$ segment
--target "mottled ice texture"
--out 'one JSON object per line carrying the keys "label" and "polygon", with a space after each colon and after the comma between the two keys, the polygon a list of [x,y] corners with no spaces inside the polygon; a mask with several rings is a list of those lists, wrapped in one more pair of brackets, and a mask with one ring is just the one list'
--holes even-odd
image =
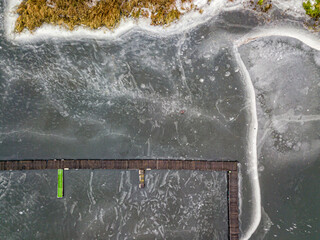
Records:
{"label": "mottled ice texture", "polygon": [[243,126],[245,105],[239,73],[228,48],[221,48],[211,43],[215,39],[209,27],[204,27],[195,31],[170,37],[164,39],[146,35],[142,32],[131,33],[114,42],[88,39],[74,42],[47,41],[39,43],[16,46],[9,42],[5,42],[1,53],[2,79],[1,87],[2,97],[0,155],[2,159],[23,158],[110,158],[157,157],[221,159],[238,159],[243,157],[243,141],[238,141],[246,136]]}
{"label": "mottled ice texture", "polygon": [[[317,239],[319,232],[319,177],[320,139],[319,126],[320,105],[319,88],[320,51],[319,34],[307,32],[302,22],[306,19],[296,1],[275,1],[272,10],[266,15],[242,8],[239,1],[232,2],[216,0],[210,13],[201,18],[188,18],[159,32],[157,28],[145,28],[141,25],[128,27],[127,32],[108,34],[80,32],[49,36],[44,29],[33,35],[25,35],[18,39],[9,35],[1,11],[0,66],[0,159],[46,158],[152,158],[231,159],[240,161],[241,234],[243,239]],[[207,230],[217,231],[214,225],[210,225]],[[87,175],[83,180],[87,185],[90,181]],[[297,6],[292,8],[283,15],[288,6]],[[89,218],[82,223],[91,223]],[[4,2],[0,2],[2,12]]]}
{"label": "mottled ice texture", "polygon": [[[200,27],[192,31],[166,37],[159,37],[147,34],[143,31],[133,31],[114,41],[87,39],[76,41],[49,40],[17,45],[3,38],[0,64],[1,70],[0,153],[0,159],[49,158],[178,158],[220,160],[231,159],[245,161],[245,141],[246,133],[245,120],[247,116],[244,95],[238,67],[232,56],[232,48],[224,42],[224,30],[212,24]],[[217,239],[225,239],[225,233],[218,233],[219,225],[205,223],[199,234],[218,234]],[[193,216],[197,208],[191,205],[188,211]],[[198,226],[193,222],[186,228],[191,231]],[[220,203],[214,202],[214,208],[219,206],[227,199],[219,199]],[[242,215],[250,220],[250,209]],[[216,37],[215,31],[220,31],[223,38]],[[93,220],[89,217],[82,222],[88,224]],[[131,218],[123,224],[135,224]],[[197,236],[190,233],[186,238],[193,239]],[[158,209],[153,209],[149,214],[157,214]],[[157,225],[152,218],[150,228]],[[186,192],[188,187],[182,186],[181,191]],[[72,187],[67,180],[66,187]],[[250,187],[246,191],[251,196]],[[248,182],[246,174],[243,179]],[[71,219],[69,225],[75,223]],[[157,236],[161,239],[161,231]],[[185,195],[182,199],[189,197]]]}
{"label": "mottled ice texture", "polygon": [[1,202],[0,211],[1,220],[0,236],[5,236],[5,239],[140,239],[228,239],[227,210],[227,187],[226,174],[222,172],[166,171],[146,171],[146,178],[147,186],[143,189],[138,189],[138,171],[93,170],[65,171],[65,195],[63,199],[56,199],[56,183],[57,171],[52,170],[48,171],[8,172],[0,174],[0,198]]}
{"label": "mottled ice texture", "polygon": [[287,166],[288,162],[292,163],[298,161],[310,162],[315,160],[320,153],[320,140],[319,136],[320,132],[320,88],[319,83],[320,75],[319,52],[310,48],[299,41],[291,38],[281,37],[268,37],[253,42],[241,48],[244,61],[248,68],[255,90],[257,102],[257,112],[259,121],[258,146],[258,155],[262,165],[271,163],[283,166]]}
{"label": "mottled ice texture", "polygon": [[319,51],[313,49],[296,39],[285,37],[265,37],[241,47],[240,52],[247,67],[254,85],[257,105],[257,113],[259,126],[258,133],[258,145],[257,145],[260,175],[260,182],[263,193],[262,204],[264,211],[262,222],[270,231],[265,239],[315,239],[319,236],[320,226],[319,216],[320,212],[319,204],[320,194],[317,184],[320,179],[319,157],[320,152],[320,76]]}

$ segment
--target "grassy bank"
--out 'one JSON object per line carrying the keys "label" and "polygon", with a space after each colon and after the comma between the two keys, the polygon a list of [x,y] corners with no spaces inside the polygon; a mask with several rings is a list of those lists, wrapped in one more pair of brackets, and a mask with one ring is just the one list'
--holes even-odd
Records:
{"label": "grassy bank", "polygon": [[193,0],[181,0],[183,6],[179,11],[176,5],[176,0],[23,0],[18,7],[17,12],[19,16],[16,22],[15,29],[18,33],[27,28],[31,32],[45,23],[56,25],[60,25],[72,30],[77,26],[83,25],[93,29],[104,27],[111,29],[115,28],[119,23],[121,19],[129,17],[137,19],[141,17],[150,18],[152,25],[166,25],[180,18],[181,15],[193,9],[202,11],[192,4]]}

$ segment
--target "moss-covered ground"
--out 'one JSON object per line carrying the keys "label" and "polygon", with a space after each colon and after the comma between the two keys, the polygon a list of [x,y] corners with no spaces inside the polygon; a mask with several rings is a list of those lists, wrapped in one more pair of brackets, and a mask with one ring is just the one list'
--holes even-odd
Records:
{"label": "moss-covered ground", "polygon": [[314,19],[315,20],[319,20],[320,16],[320,0],[316,0],[313,2],[312,2],[309,0],[304,2],[303,3],[303,7],[305,10],[307,15],[308,15]]}
{"label": "moss-covered ground", "polygon": [[265,12],[269,11],[272,7],[272,1],[270,0],[257,0],[255,1],[251,0],[250,2],[252,7],[253,6],[254,10],[259,10],[257,11]]}
{"label": "moss-covered ground", "polygon": [[[151,25],[167,25],[180,18],[181,15],[193,9],[198,10],[201,14],[203,9],[199,9],[193,4],[194,0],[181,0],[182,5],[187,7],[178,9],[176,5],[177,0],[23,0],[17,8],[17,12],[19,16],[16,22],[15,29],[17,32],[21,32],[25,29],[32,31],[39,27],[45,23],[63,26],[71,30],[80,25],[95,29],[103,27],[110,29],[116,28],[122,18],[132,18],[137,19],[143,17],[151,19]],[[303,2],[303,7],[308,15],[315,21],[320,21],[320,0],[313,1],[307,0]],[[272,0],[249,0],[250,5],[256,10],[266,12],[272,8]]]}
{"label": "moss-covered ground", "polygon": [[183,6],[187,6],[179,11],[176,5],[176,0],[23,0],[16,10],[19,16],[16,22],[15,29],[18,33],[27,28],[31,32],[45,23],[56,25],[60,25],[72,30],[77,26],[81,25],[96,29],[101,27],[105,27],[109,29],[115,28],[119,23],[122,18],[138,18],[142,17],[151,18],[151,25],[167,25],[179,18],[184,13],[194,9],[201,11],[201,9],[197,9],[192,0],[181,0]]}

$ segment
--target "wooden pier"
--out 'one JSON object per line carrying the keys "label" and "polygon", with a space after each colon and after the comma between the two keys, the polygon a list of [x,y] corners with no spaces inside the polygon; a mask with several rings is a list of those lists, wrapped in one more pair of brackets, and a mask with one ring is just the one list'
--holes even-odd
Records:
{"label": "wooden pier", "polygon": [[172,170],[188,170],[211,171],[225,171],[227,174],[228,196],[228,231],[230,240],[239,240],[239,217],[238,219],[239,212],[238,205],[239,207],[238,190],[238,167],[236,161],[217,161],[195,160],[182,160],[146,159],[119,160],[115,159],[92,160],[86,159],[78,160],[58,159],[53,159],[49,160],[0,160],[0,170],[4,171],[17,170],[34,170],[57,169],[110,169],[139,170],[143,169]]}
{"label": "wooden pier", "polygon": [[239,206],[238,195],[238,171],[228,171],[227,175],[228,189],[228,218],[229,238],[231,240],[238,240],[239,238],[240,231],[239,230],[239,218],[238,220],[239,211],[238,204]]}

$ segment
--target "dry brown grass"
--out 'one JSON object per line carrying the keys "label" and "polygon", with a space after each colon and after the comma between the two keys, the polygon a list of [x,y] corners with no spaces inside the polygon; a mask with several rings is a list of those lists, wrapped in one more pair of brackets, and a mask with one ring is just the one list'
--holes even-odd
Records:
{"label": "dry brown grass", "polygon": [[[183,13],[178,10],[175,4],[176,0],[91,0],[23,0],[21,4],[18,7],[17,12],[19,16],[16,22],[15,29],[18,33],[27,28],[31,32],[45,23],[63,26],[71,30],[73,30],[75,26],[83,25],[95,29],[102,27],[112,29],[116,27],[122,18],[132,17],[133,18],[148,17],[151,19],[152,25],[166,25],[179,18]],[[189,11],[196,7],[192,4],[193,0],[182,0],[183,3],[191,3],[191,7],[184,10]]]}

